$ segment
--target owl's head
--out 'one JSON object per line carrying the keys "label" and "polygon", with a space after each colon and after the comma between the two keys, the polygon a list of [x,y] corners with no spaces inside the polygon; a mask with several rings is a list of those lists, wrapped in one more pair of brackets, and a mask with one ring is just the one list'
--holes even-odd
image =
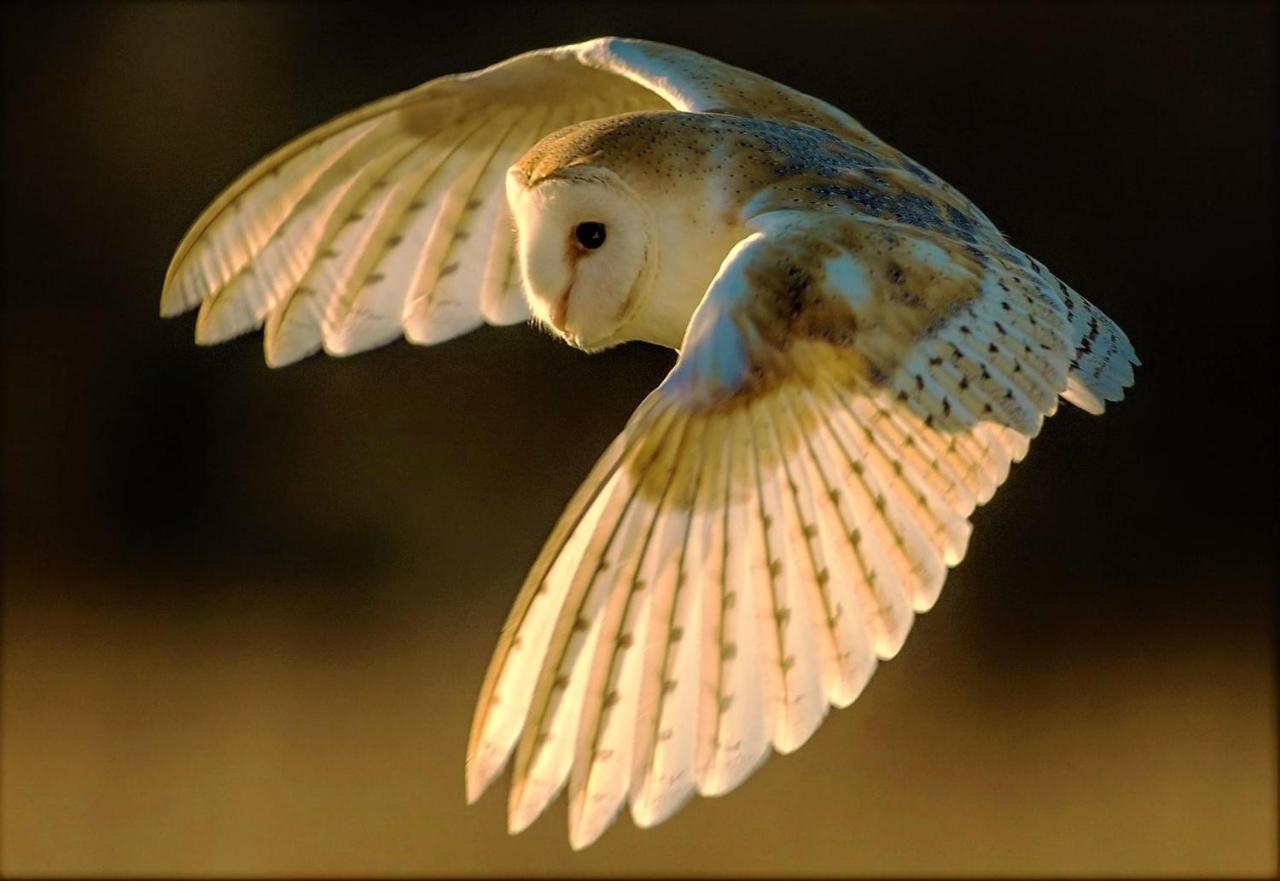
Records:
{"label": "owl's head", "polygon": [[507,177],[507,199],[516,223],[518,259],[527,300],[534,318],[576,347],[594,351],[623,341],[619,331],[639,306],[652,279],[655,253],[649,214],[634,191],[614,171],[596,166],[577,164],[531,182],[525,169],[513,167]]}

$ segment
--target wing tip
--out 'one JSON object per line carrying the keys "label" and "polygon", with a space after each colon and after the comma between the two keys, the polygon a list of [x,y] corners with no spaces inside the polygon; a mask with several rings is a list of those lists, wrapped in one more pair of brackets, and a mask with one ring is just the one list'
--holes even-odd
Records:
{"label": "wing tip", "polygon": [[520,834],[533,824],[560,792],[561,786],[531,785],[534,781],[527,777],[513,781],[509,792],[508,807],[508,834],[513,835]]}
{"label": "wing tip", "polygon": [[1074,377],[1070,377],[1066,390],[1061,393],[1061,397],[1078,408],[1092,415],[1102,415],[1105,411],[1106,402],[1100,397]]}
{"label": "wing tip", "polygon": [[809,719],[802,720],[800,724],[786,726],[773,737],[772,744],[774,752],[781,756],[789,755],[797,751],[807,743],[825,720],[829,710],[830,704],[823,695],[821,701],[821,709]]}
{"label": "wing tip", "polygon": [[173,318],[188,312],[198,304],[189,302],[176,286],[166,285],[162,291],[159,306],[159,317],[164,318]]}
{"label": "wing tip", "polygon": [[651,792],[648,787],[633,795],[630,802],[629,812],[633,822],[638,828],[645,829],[651,828],[664,822],[672,816],[694,796],[696,790],[691,782],[684,786]]}
{"label": "wing tip", "polygon": [[474,743],[469,745],[465,764],[465,786],[467,805],[474,804],[488,789],[505,768],[509,759],[509,751],[503,752],[488,741],[477,737]]}
{"label": "wing tip", "polygon": [[190,297],[185,281],[190,280],[190,274],[184,274],[182,270],[189,247],[185,237],[167,267],[161,290],[160,307],[162,317],[171,317],[193,309],[204,298],[201,296]]}
{"label": "wing tip", "polygon": [[1103,415],[1107,403],[1116,403],[1125,399],[1125,391],[1135,385],[1136,379],[1134,368],[1141,367],[1142,363],[1125,335],[1116,327],[1122,347],[1122,359],[1114,362],[1109,370],[1095,377],[1092,384],[1079,375],[1069,375],[1066,389],[1059,395],[1065,400],[1092,415]]}
{"label": "wing tip", "polygon": [[264,359],[267,365],[273,369],[283,368],[298,362],[318,352],[321,348],[321,343],[317,341],[300,345],[294,340],[282,339],[281,334],[268,328],[263,337]]}
{"label": "wing tip", "polygon": [[203,307],[197,319],[195,330],[195,344],[202,346],[212,346],[226,342],[241,334],[229,326],[216,322],[210,318],[212,313]]}
{"label": "wing tip", "polygon": [[571,812],[578,816],[570,818],[568,838],[571,849],[576,852],[581,851],[595,843],[612,824],[616,817],[617,809],[610,813],[603,813],[596,811],[586,811],[581,809]]}
{"label": "wing tip", "polygon": [[731,760],[727,762],[723,761],[723,756],[715,757],[706,772],[698,776],[698,793],[705,797],[720,797],[736,789],[749,778],[767,761],[773,750],[769,742],[765,741],[757,754],[744,761]]}
{"label": "wing tip", "polygon": [[508,810],[508,834],[514,836],[523,832],[540,816],[541,810],[532,810],[527,803],[522,800],[518,804],[513,801]]}
{"label": "wing tip", "polygon": [[915,615],[912,608],[904,622],[898,622],[894,625],[874,635],[873,642],[874,651],[878,659],[882,661],[887,661],[896,657],[904,646],[913,624]]}
{"label": "wing tip", "polygon": [[483,795],[487,790],[495,775],[492,770],[484,767],[469,756],[465,768],[465,801],[468,806],[474,805]]}
{"label": "wing tip", "polygon": [[838,710],[852,705],[863,693],[874,674],[879,663],[877,655],[872,650],[859,666],[838,676],[824,691],[830,706]]}
{"label": "wing tip", "polygon": [[590,837],[580,837],[571,830],[569,836],[569,844],[571,849],[575,852],[580,852],[598,840],[600,832]]}

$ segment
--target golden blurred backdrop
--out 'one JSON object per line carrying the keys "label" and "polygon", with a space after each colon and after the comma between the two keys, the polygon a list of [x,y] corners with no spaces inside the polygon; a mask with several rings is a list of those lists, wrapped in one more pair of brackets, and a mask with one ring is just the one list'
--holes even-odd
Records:
{"label": "golden blurred backdrop", "polygon": [[[1274,494],[1273,15],[1270,6],[614,5],[600,2],[520,8],[196,4],[68,6],[5,12],[3,673],[0,679],[0,870],[9,875],[430,875],[1274,874],[1277,862]],[[191,317],[161,323],[155,312],[166,263],[188,223],[234,175],[275,145],[353,105],[442,74],[606,32],[667,40],[758,71],[837,104],[975,199],[1014,240],[1107,310],[1129,331],[1144,362],[1131,398],[1098,419],[1064,408],[996,499],[978,513],[972,548],[931,613],[853,707],[833,714],[804,749],[769,763],[729,797],[694,802],[664,825],[641,833],[625,817],[587,852],[568,850],[562,801],[523,836],[505,835],[505,780],[472,809],[463,804],[462,767],[472,705],[509,602],[561,507],[636,404],[672,364],[673,354],[638,345],[588,358],[526,328],[483,331],[429,350],[401,343],[342,362],[318,357],[279,372],[263,366],[257,337],[209,350],[193,346]]]}

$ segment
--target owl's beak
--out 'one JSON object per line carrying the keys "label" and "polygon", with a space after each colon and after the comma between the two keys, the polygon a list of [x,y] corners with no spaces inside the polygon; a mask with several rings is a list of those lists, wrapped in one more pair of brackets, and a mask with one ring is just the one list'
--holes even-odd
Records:
{"label": "owl's beak", "polygon": [[567,330],[566,325],[571,285],[564,292],[552,305],[550,313],[550,321],[555,328],[563,332]]}

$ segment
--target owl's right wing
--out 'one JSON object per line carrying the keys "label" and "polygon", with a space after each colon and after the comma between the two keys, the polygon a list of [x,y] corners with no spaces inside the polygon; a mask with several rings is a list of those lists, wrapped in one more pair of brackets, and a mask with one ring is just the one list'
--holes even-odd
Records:
{"label": "owl's right wing", "polygon": [[850,133],[861,128],[840,111],[762,77],[685,50],[639,40],[603,38],[578,44],[526,53],[480,71],[443,77],[336,118],[275,151],[232,183],[193,224],[170,263],[161,303],[161,315],[176,315],[198,306],[197,341],[212,345],[264,325],[265,358],[273,365],[288,364],[321,349],[340,356],[379,346],[403,335],[415,343],[432,345],[486,323],[507,324],[527,319],[504,188],[507,168],[541,137],[577,122],[634,111],[667,109],[753,113],[803,121]]}
{"label": "owl's right wing", "polygon": [[673,371],[639,408],[575,497],[540,555],[512,611],[479,699],[468,757],[467,794],[475,799],[516,751],[509,806],[511,831],[526,827],[568,782],[571,843],[577,848],[593,842],[627,801],[639,826],[662,822],[694,792],[715,796],[738,786],[773,749],[786,753],[804,744],[832,706],[852,703],[880,660],[899,651],[916,614],[934,605],[948,568],[964,557],[973,509],[990,498],[1074,379],[1097,398],[1115,400],[1133,377],[1128,339],[1104,316],[1076,322],[1086,305],[1031,259],[998,249],[969,246],[925,230],[874,220],[778,212],[756,219],[757,231],[731,252],[695,314]]}

